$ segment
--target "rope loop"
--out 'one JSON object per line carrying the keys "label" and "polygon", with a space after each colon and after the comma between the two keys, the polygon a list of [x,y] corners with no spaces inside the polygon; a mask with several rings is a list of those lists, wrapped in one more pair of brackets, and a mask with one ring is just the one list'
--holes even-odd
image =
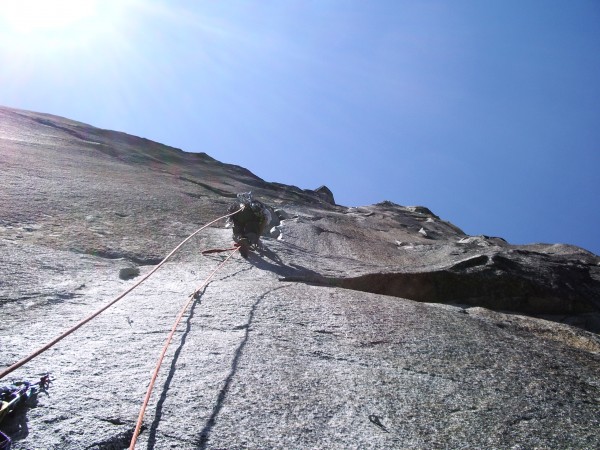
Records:
{"label": "rope loop", "polygon": [[222,216],[206,224],[187,237],[178,245],[152,270],[131,287],[126,290],[117,297],[95,312],[61,334],[42,347],[32,353],[28,356],[15,363],[1,372],[0,373],[0,380],[50,348],[69,335],[96,317],[123,298],[146,280],[152,275],[170,259],[184,244],[201,231],[213,224],[221,220],[234,215],[241,211],[244,207],[240,207],[240,209]]}

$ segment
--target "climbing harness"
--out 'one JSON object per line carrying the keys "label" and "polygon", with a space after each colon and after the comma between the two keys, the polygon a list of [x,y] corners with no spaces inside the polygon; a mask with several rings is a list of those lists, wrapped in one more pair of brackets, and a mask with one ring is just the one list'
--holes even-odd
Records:
{"label": "climbing harness", "polygon": [[140,410],[136,427],[131,440],[129,449],[134,450],[139,433],[140,433],[143,422],[144,415],[152,393],[153,388],[165,355],[174,334],[184,314],[193,300],[197,299],[200,292],[209,282],[219,269],[224,266],[227,262],[236,252],[240,250],[240,247],[235,247],[231,252],[226,259],[222,261],[194,292],[189,296],[188,300],[182,308],[179,313],[167,338],[159,357],[148,387],[144,401]]}
{"label": "climbing harness", "polygon": [[222,216],[206,224],[187,237],[176,247],[153,269],[134,285],[126,290],[117,297],[98,310],[45,345],[31,354],[1,372],[0,373],[0,380],[6,376],[47,350],[66,337],[99,315],[124,297],[152,275],[170,259],[184,244],[201,231],[214,223],[231,216],[244,209],[243,205],[237,210]]}

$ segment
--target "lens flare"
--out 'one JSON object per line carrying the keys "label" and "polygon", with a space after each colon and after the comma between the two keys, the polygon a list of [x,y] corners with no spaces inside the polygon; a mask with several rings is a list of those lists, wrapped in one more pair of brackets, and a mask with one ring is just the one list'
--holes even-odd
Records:
{"label": "lens flare", "polygon": [[55,0],[51,1],[39,0],[9,0],[0,3],[0,19],[5,26],[18,33],[25,34],[60,30],[86,20],[94,16],[98,7],[98,0]]}

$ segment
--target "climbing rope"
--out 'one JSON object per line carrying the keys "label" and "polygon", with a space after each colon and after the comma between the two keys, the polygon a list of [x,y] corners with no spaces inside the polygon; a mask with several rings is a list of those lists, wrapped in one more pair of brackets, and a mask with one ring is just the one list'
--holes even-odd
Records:
{"label": "climbing rope", "polygon": [[170,259],[184,244],[201,231],[220,220],[227,218],[241,211],[243,207],[231,213],[222,216],[206,224],[187,237],[168,254],[157,266],[131,287],[126,290],[113,300],[60,335],[28,356],[15,363],[0,373],[0,379],[1,379],[41,354],[72,333],[99,315],[124,297],[141,284],[152,275]]}
{"label": "climbing rope", "polygon": [[201,252],[201,254],[205,255],[209,254],[218,253],[235,250],[239,249],[239,244],[235,244],[234,247],[228,248],[222,248],[208,249]]}
{"label": "climbing rope", "polygon": [[142,426],[145,412],[151,396],[154,385],[165,355],[175,332],[185,312],[193,300],[196,299],[200,291],[205,287],[220,268],[224,266],[227,262],[236,252],[240,250],[240,247],[234,247],[228,257],[220,263],[203,282],[189,297],[187,301],[180,311],[167,338],[160,354],[154,371],[147,389],[146,395],[139,414],[135,430],[133,434],[129,449],[131,450],[135,449],[136,442]]}

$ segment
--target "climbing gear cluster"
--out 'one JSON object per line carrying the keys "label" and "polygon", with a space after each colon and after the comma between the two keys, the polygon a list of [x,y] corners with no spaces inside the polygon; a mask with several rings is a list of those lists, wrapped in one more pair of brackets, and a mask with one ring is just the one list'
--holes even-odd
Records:
{"label": "climbing gear cluster", "polygon": [[0,423],[10,413],[14,411],[17,407],[36,395],[40,392],[45,392],[49,386],[51,381],[49,374],[44,374],[37,383],[30,383],[26,381],[18,382],[14,383],[10,386],[0,387]]}
{"label": "climbing gear cluster", "polygon": [[[0,424],[3,419],[14,411],[20,406],[26,404],[28,400],[34,398],[40,392],[46,392],[51,382],[50,375],[46,374],[41,377],[39,381],[35,383],[31,383],[26,381],[16,382],[8,386],[0,387]],[[0,450],[9,450],[12,442],[8,436],[0,431]]]}

